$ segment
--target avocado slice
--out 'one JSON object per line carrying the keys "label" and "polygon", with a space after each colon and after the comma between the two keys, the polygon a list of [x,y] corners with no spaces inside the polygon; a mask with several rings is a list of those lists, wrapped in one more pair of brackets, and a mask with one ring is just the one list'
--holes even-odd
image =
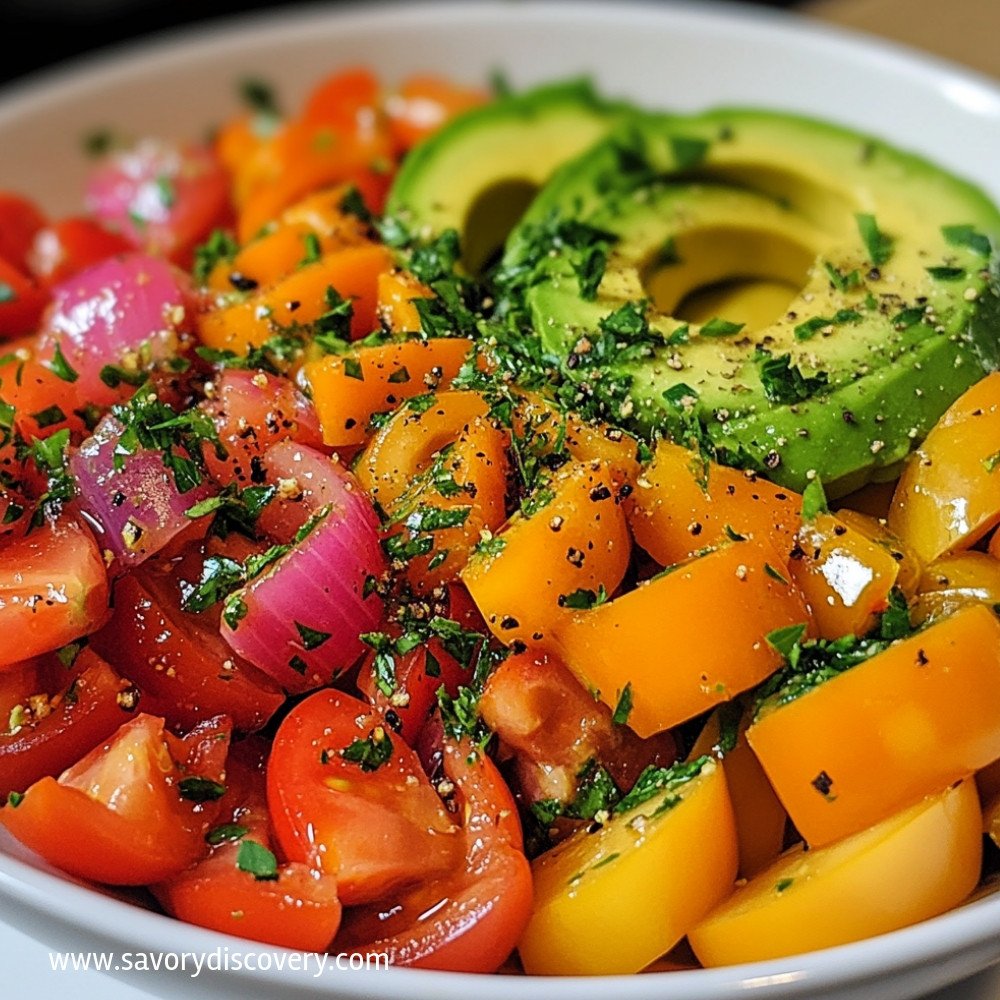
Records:
{"label": "avocado slice", "polygon": [[453,228],[459,233],[463,267],[474,275],[495,260],[509,232],[555,168],[593,144],[632,110],[628,106],[599,98],[588,81],[582,79],[548,85],[499,100],[459,116],[414,149],[406,159],[393,184],[387,203],[387,214],[400,218],[411,231],[426,239]]}
{"label": "avocado slice", "polygon": [[[914,155],[837,125],[779,112],[728,108],[686,118],[651,114],[636,116],[554,175],[509,238],[499,276],[506,310],[522,309],[550,352],[565,359],[589,350],[596,331],[619,328],[608,318],[626,303],[642,303],[645,343],[606,361],[604,378],[625,388],[618,417],[642,430],[696,438],[724,460],[762,471],[778,483],[799,490],[818,475],[833,497],[897,473],[899,463],[958,395],[1000,362],[1000,302],[992,250],[1000,234],[1000,213],[981,191]],[[581,229],[600,250],[587,254]]]}

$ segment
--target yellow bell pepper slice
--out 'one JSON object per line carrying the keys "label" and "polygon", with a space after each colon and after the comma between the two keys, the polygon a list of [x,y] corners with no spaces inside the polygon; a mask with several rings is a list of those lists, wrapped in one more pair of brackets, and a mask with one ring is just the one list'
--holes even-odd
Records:
{"label": "yellow bell pepper slice", "polygon": [[789,850],[775,863],[742,886],[689,934],[689,943],[703,965],[713,967],[772,959],[852,942],[908,926],[951,909],[965,899],[979,880],[982,851],[981,815],[974,781],[966,780],[912,806],[869,829],[821,849],[806,851],[801,844]]}
{"label": "yellow bell pepper slice", "polygon": [[999,372],[987,376],[964,393],[944,414],[915,453],[908,460],[898,484],[889,513],[889,527],[927,563],[948,552],[969,548],[1000,521],[1000,376]]}
{"label": "yellow bell pepper slice", "polygon": [[737,867],[737,846],[732,810],[722,769],[715,760],[704,758],[689,767],[699,772],[682,784],[669,784],[641,805],[613,816],[594,832],[579,831],[532,862],[535,897],[534,913],[518,945],[525,972],[535,975],[595,975],[635,973],[663,955],[732,890]]}
{"label": "yellow bell pepper slice", "polygon": [[977,604],[996,605],[1000,600],[1000,560],[983,552],[970,551],[942,557],[925,567],[920,579],[917,598],[912,607],[912,618],[919,623],[952,614],[962,608]]}
{"label": "yellow bell pepper slice", "polygon": [[705,755],[713,756],[721,761],[726,778],[735,818],[739,852],[739,876],[747,879],[767,866],[781,853],[788,816],[748,743],[745,734],[753,712],[743,709],[739,702],[731,702],[720,706],[710,715],[689,754],[690,761]]}
{"label": "yellow bell pepper slice", "polygon": [[875,623],[877,614],[887,608],[890,591],[898,584],[900,565],[888,548],[873,541],[837,516],[822,512],[801,528],[797,536],[799,558],[790,560],[789,566],[792,576],[812,610],[817,634],[820,638],[835,639],[845,635],[864,635]]}

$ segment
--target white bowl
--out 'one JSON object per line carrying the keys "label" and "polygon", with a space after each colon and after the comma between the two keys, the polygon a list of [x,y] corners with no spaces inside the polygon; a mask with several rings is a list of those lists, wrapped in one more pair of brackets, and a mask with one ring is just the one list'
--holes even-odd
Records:
{"label": "white bowl", "polygon": [[[479,82],[498,66],[518,85],[589,71],[604,91],[652,106],[691,110],[717,103],[757,104],[819,115],[865,129],[924,154],[983,186],[1000,201],[1000,89],[985,79],[912,53],[788,15],[724,6],[470,2],[294,11],[191,31],[101,57],[16,86],[0,93],[0,187],[28,192],[54,212],[77,210],[87,164],[79,142],[85,132],[104,125],[130,134],[196,135],[237,109],[235,81],[251,74],[273,81],[286,104],[292,108],[312,83],[338,65],[364,63],[391,79],[422,69]],[[902,1000],[956,982],[1000,960],[1000,896],[994,896],[915,927],[841,948],[750,966],[595,980],[483,977],[405,970],[350,972],[319,978],[287,971],[203,973],[196,982],[180,972],[130,980],[160,995],[255,998],[329,996],[409,1000],[528,1000],[604,1000],[728,1000],[749,995],[765,1000],[817,997],[844,1000]],[[185,952],[250,951],[253,945],[184,924],[67,880],[0,835],[0,917],[56,948]]]}

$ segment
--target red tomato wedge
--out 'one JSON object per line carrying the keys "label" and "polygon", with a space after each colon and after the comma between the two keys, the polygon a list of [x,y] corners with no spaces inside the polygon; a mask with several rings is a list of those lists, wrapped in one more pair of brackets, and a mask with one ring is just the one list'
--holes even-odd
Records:
{"label": "red tomato wedge", "polygon": [[170,725],[188,729],[204,718],[224,713],[230,715],[237,730],[248,733],[260,729],[283,703],[284,695],[270,678],[235,655],[219,634],[220,607],[197,613],[182,609],[182,587],[196,585],[203,565],[203,548],[198,544],[174,559],[153,561],[118,581],[115,588],[115,608],[110,622],[91,641],[116,668],[140,688],[144,710],[164,717]]}
{"label": "red tomato wedge", "polygon": [[19,269],[26,269],[27,258],[34,236],[46,223],[45,217],[38,206],[28,199],[20,195],[5,191],[0,191],[0,257]]}
{"label": "red tomato wedge", "polygon": [[[18,719],[17,706],[23,707],[25,720],[0,737],[0,800],[12,791],[22,791],[45,776],[56,776],[118,730],[130,717],[137,705],[137,693],[127,680],[123,680],[98,656],[88,649],[82,649],[73,664],[74,675],[66,688],[46,697],[36,684],[29,684],[18,703],[7,708],[6,718]],[[38,682],[45,671],[38,668],[33,679]]]}
{"label": "red tomato wedge", "polygon": [[336,691],[323,690],[305,699],[290,712],[277,732],[268,767],[268,800],[278,841],[286,857],[336,876],[341,900],[349,906],[380,899],[395,890],[441,874],[459,865],[464,845],[460,833],[422,771],[418,757],[403,740],[392,734],[383,716],[366,703]]}
{"label": "red tomato wedge", "polygon": [[220,803],[219,824],[205,835],[211,847],[208,856],[180,875],[152,887],[152,891],[167,911],[178,918],[203,927],[273,945],[308,951],[325,951],[340,925],[342,908],[337,893],[336,879],[295,861],[279,865],[273,855],[274,843],[267,806],[263,764],[267,745],[250,740],[235,747],[227,766],[227,791]]}
{"label": "red tomato wedge", "polygon": [[50,286],[62,282],[88,267],[101,262],[112,256],[130,251],[134,245],[120,234],[110,231],[92,219],[76,216],[54,222],[35,233],[27,258],[28,271],[43,285]]}
{"label": "red tomato wedge", "polygon": [[60,647],[99,628],[108,616],[108,587],[105,563],[91,533],[72,518],[64,517],[57,522],[46,521],[26,536],[8,536],[0,546],[0,668],[34,655]]}
{"label": "red tomato wedge", "polygon": [[101,222],[118,231],[136,247],[183,265],[189,264],[193,250],[214,228],[224,225],[230,214],[227,174],[211,149],[199,146],[181,146],[157,140],[144,140],[129,148],[114,151],[93,171],[88,184],[86,198],[87,206]]}
{"label": "red tomato wedge", "polygon": [[73,876],[116,885],[140,885],[163,880],[184,870],[207,851],[204,836],[216,817],[229,738],[229,722],[223,717],[207,721],[181,740],[164,731],[163,719],[141,713],[58,778],[45,777],[30,787],[16,805],[10,802],[0,811],[0,821],[23,844]]}
{"label": "red tomato wedge", "polygon": [[42,290],[26,275],[0,256],[0,337],[7,338],[36,332],[43,311],[48,301],[48,295]]}
{"label": "red tomato wedge", "polygon": [[391,964],[455,971],[494,972],[509,957],[530,917],[532,906],[532,881],[530,867],[521,850],[521,831],[514,799],[492,761],[466,741],[444,743],[444,773],[454,787],[452,807],[462,822],[466,853],[464,861],[439,879],[427,881],[411,891],[347,912],[337,946],[342,950],[372,954],[387,953]]}

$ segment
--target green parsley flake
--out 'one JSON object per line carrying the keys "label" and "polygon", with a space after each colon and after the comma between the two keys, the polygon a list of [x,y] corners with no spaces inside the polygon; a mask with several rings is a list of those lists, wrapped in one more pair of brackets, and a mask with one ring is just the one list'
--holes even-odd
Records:
{"label": "green parsley flake", "polygon": [[888,261],[892,253],[893,245],[892,238],[880,230],[874,215],[867,213],[856,213],[855,218],[859,232],[868,254],[870,262],[876,266],[880,266]]}
{"label": "green parsley flake", "polygon": [[627,682],[621,693],[613,714],[613,722],[618,725],[622,726],[626,725],[633,706],[632,686],[631,682]]}
{"label": "green parsley flake", "polygon": [[278,878],[277,859],[271,851],[256,841],[243,839],[240,843],[236,861],[237,868],[252,875],[257,881],[276,881]]}
{"label": "green parsley flake", "polygon": [[198,777],[190,777],[181,780],[178,786],[180,797],[192,802],[201,803],[218,800],[225,794],[226,789],[224,785],[209,779]]}
{"label": "green parsley flake", "polygon": [[346,760],[358,764],[363,772],[375,772],[390,760],[393,752],[393,745],[390,737],[383,727],[377,725],[365,739],[355,738],[351,744],[341,751],[341,756]]}

